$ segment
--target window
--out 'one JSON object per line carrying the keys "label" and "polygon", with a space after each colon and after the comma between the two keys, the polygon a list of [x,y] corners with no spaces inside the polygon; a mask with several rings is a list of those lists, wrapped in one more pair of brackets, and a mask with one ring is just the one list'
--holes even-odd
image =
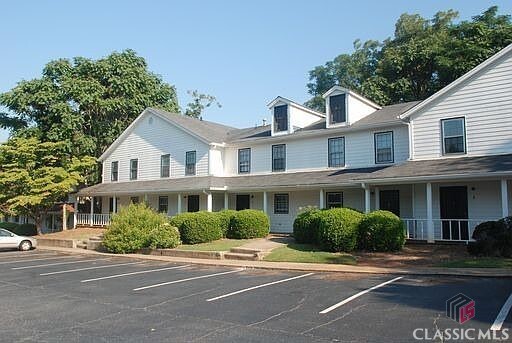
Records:
{"label": "window", "polygon": [[0,237],[10,237],[11,235],[11,233],[10,232],[6,230],[0,229]]}
{"label": "window", "polygon": [[[112,213],[114,212],[114,198],[112,197],[110,197],[109,200],[109,212]],[[115,212],[118,212],[119,208],[119,198],[116,198],[116,210]]]}
{"label": "window", "polygon": [[288,214],[289,212],[289,195],[287,194],[275,194],[274,197],[274,213],[277,214]]}
{"label": "window", "polygon": [[137,180],[138,172],[138,159],[131,159],[130,162],[130,180]]}
{"label": "window", "polygon": [[443,147],[443,154],[462,153],[466,153],[465,134],[465,118],[454,118],[452,119],[446,119],[441,121],[442,125]]}
{"label": "window", "polygon": [[170,175],[170,154],[166,154],[161,156],[161,176],[162,178],[171,176]]}
{"label": "window", "polygon": [[280,144],[278,145],[272,145],[272,171],[285,171],[286,167],[286,145],[284,144]]}
{"label": "window", "polygon": [[327,200],[327,204],[326,204],[328,209],[333,208],[339,208],[343,207],[343,193],[341,192],[327,192],[326,195]]}
{"label": "window", "polygon": [[331,96],[329,99],[330,121],[331,124],[340,123],[346,122],[346,106],[345,102],[346,96],[344,93],[339,95]]}
{"label": "window", "polygon": [[239,149],[238,152],[238,172],[241,173],[249,173],[250,171],[250,167],[251,149],[249,148],[245,148],[243,149]]}
{"label": "window", "polygon": [[388,132],[375,133],[374,139],[375,143],[375,163],[393,163],[394,158],[393,155],[393,132],[390,131]]}
{"label": "window", "polygon": [[133,197],[130,197],[130,203],[135,204],[139,203],[139,197],[137,196]]}
{"label": "window", "polygon": [[274,131],[276,132],[287,131],[288,129],[288,106],[286,105],[280,105],[282,106],[278,106],[274,107]]}
{"label": "window", "polygon": [[345,165],[345,160],[344,151],[345,147],[344,142],[344,137],[338,137],[336,138],[332,138],[328,139],[328,167],[341,167]]}
{"label": "window", "polygon": [[118,181],[118,161],[114,161],[112,162],[111,163],[111,181]]}
{"label": "window", "polygon": [[164,213],[167,214],[168,212],[168,196],[159,196],[158,210],[160,213]]}
{"label": "window", "polygon": [[250,195],[248,194],[237,194],[236,197],[236,210],[239,211],[247,209],[250,209]]}
{"label": "window", "polygon": [[187,152],[186,153],[186,162],[185,175],[195,175],[196,173],[196,151],[189,151]]}

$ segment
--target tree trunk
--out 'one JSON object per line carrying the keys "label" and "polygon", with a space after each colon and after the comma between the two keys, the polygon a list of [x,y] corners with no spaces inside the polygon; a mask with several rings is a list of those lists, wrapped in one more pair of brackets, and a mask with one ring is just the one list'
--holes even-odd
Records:
{"label": "tree trunk", "polygon": [[40,235],[42,234],[42,224],[43,220],[42,215],[38,215],[40,216],[34,216],[34,219],[37,231],[37,234]]}

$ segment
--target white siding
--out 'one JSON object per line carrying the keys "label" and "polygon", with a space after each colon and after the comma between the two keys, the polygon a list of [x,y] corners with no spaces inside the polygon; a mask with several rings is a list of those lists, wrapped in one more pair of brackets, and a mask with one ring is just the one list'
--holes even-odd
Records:
{"label": "white siding", "polygon": [[291,128],[292,132],[296,128],[303,128],[316,122],[322,119],[321,117],[314,115],[292,105],[290,105],[289,110]]}
{"label": "white siding", "polygon": [[210,175],[218,176],[222,176],[223,174],[224,169],[223,150],[222,148],[211,148],[210,150],[209,161],[210,166],[209,164]]}
{"label": "white siding", "polygon": [[[196,171],[196,175],[200,176],[204,176],[208,175],[208,155],[209,147],[208,145],[171,124],[153,115],[148,115],[143,117],[130,134],[117,147],[105,160],[103,164],[104,182],[110,182],[111,164],[112,161],[119,161],[119,182],[129,181],[129,167],[130,159],[138,158],[138,180],[149,180],[160,179],[160,157],[164,154],[171,154],[171,177],[181,177],[185,176],[185,152],[195,150],[197,160]],[[153,118],[153,122],[150,124],[149,117]]]}
{"label": "white siding", "polygon": [[493,64],[489,66],[429,105],[413,116],[414,159],[426,159],[442,157],[440,119],[459,117],[466,117],[467,155],[479,155],[512,153],[512,136],[509,129],[512,124],[512,54],[507,54]]}
{"label": "white siding", "polygon": [[347,112],[348,118],[349,123],[353,123],[363,118],[376,111],[376,108],[373,107],[353,96],[348,93],[348,105]]}

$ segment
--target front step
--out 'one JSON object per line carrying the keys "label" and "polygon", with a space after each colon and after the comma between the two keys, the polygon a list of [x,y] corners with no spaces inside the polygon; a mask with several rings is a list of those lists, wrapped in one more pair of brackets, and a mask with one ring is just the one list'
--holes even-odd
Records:
{"label": "front step", "polygon": [[224,258],[227,259],[235,260],[239,260],[256,261],[260,259],[258,254],[257,253],[253,253],[249,254],[245,253],[225,252],[227,253],[224,253]]}
{"label": "front step", "polygon": [[77,241],[76,246],[77,248],[86,249],[87,249],[87,241],[83,240],[81,241]]}

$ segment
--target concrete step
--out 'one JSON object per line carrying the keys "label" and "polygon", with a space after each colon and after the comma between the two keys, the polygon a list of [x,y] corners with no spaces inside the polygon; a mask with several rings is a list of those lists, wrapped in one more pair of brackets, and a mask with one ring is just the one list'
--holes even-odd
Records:
{"label": "concrete step", "polygon": [[230,249],[230,252],[234,253],[249,254],[257,254],[262,251],[258,249],[239,247],[235,247]]}
{"label": "concrete step", "polygon": [[87,243],[81,242],[77,242],[76,245],[77,248],[86,249],[87,249]]}
{"label": "concrete step", "polygon": [[224,259],[240,260],[244,260],[255,261],[259,260],[259,258],[258,254],[254,253],[251,254],[241,253],[228,252],[224,253]]}

